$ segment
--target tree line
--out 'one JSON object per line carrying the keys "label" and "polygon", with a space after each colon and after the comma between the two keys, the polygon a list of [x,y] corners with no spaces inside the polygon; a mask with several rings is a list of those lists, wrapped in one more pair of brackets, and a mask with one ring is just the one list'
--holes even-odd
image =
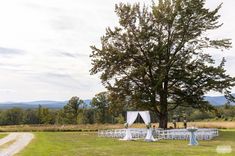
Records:
{"label": "tree line", "polygon": [[[111,100],[108,96],[107,92],[101,92],[95,96],[92,100],[91,104],[87,107],[83,107],[85,103],[80,98],[75,96],[71,98],[65,106],[61,109],[51,109],[45,108],[39,105],[37,109],[29,109],[15,108],[3,110],[0,111],[0,125],[9,125],[32,124],[56,124],[60,125],[69,124],[104,124],[108,123],[110,124],[114,124],[118,123],[123,124],[125,120],[126,111],[131,110],[135,110],[135,108],[128,107],[124,108],[117,107]],[[228,104],[223,105],[225,106],[216,107],[214,112],[208,111],[201,111],[197,109],[189,108],[178,108],[173,111],[169,112],[169,121],[175,120],[177,121],[181,121],[186,118],[187,121],[210,120],[217,120],[230,121],[235,120],[235,107]],[[151,114],[151,122],[159,122],[154,112],[150,112]],[[143,122],[139,116],[136,122]]]}
{"label": "tree line", "polygon": [[14,108],[10,109],[0,110],[0,125],[8,125],[31,124],[87,124],[102,123],[100,124],[109,123],[124,123],[124,111],[114,115],[110,110],[110,105],[108,99],[107,101],[106,92],[102,92],[97,95],[93,98],[91,103],[89,107],[84,107],[84,101],[79,98],[80,97],[75,96],[71,98],[65,106],[61,109],[52,109],[46,108],[41,105],[39,105],[37,109],[30,109]]}

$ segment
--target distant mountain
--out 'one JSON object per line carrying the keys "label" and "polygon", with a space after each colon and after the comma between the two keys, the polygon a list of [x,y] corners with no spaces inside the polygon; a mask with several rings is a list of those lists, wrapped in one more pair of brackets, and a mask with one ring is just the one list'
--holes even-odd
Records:
{"label": "distant mountain", "polygon": [[[38,108],[39,105],[42,105],[40,106],[45,107],[51,109],[60,109],[64,107],[67,103],[69,101],[55,101],[41,100],[43,101],[39,101],[23,102],[10,102],[0,103],[0,109],[10,109],[14,107],[22,108],[23,109],[27,109],[32,108],[30,109]],[[80,107],[90,107],[90,104],[91,100],[84,100],[84,102],[85,104]]]}
{"label": "distant mountain", "polygon": [[91,107],[91,100],[89,99],[85,100],[83,100],[85,104],[85,107]]}
{"label": "distant mountain", "polygon": [[[41,100],[43,101],[39,101],[23,102],[10,102],[0,103],[0,109],[10,109],[14,107],[23,108],[23,109],[27,109],[32,108],[30,109],[38,108],[38,105],[42,105],[42,107],[45,107],[51,109],[60,109],[64,107],[64,105],[66,105],[68,101],[57,101]],[[217,106],[224,105],[227,101],[224,96],[205,96],[204,98],[210,103],[215,106]],[[84,101],[84,105],[83,105],[79,107],[83,107],[87,108],[91,107],[91,100],[89,99],[85,100]],[[235,105],[235,103],[232,103],[232,105]],[[232,95],[235,96],[235,94]]]}
{"label": "distant mountain", "polygon": [[[223,96],[205,96],[205,99],[211,104],[217,106],[224,105],[227,101],[225,97]],[[230,103],[233,105],[235,105],[235,103]],[[235,94],[231,94],[234,96],[235,96]]]}

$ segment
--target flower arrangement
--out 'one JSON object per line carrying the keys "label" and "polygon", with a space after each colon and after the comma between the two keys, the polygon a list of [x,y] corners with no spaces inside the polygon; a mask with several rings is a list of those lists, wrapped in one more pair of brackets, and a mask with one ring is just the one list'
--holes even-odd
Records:
{"label": "flower arrangement", "polygon": [[149,123],[146,125],[147,129],[151,128],[151,123]]}
{"label": "flower arrangement", "polygon": [[125,123],[124,126],[127,130],[128,127],[128,123]]}

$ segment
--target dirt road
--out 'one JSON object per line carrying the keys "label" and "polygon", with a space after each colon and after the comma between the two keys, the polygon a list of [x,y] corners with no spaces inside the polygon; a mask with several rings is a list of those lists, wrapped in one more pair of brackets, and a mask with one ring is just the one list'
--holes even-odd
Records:
{"label": "dirt road", "polygon": [[0,139],[0,156],[12,156],[20,151],[30,143],[30,142],[34,137],[35,136],[31,133],[23,133],[20,132],[16,133],[11,133],[7,136],[4,138]]}

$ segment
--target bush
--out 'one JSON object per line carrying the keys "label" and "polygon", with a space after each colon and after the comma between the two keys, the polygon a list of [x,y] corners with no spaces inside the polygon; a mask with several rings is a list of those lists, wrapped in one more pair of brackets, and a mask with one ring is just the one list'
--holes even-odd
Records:
{"label": "bush", "polygon": [[120,114],[119,116],[114,119],[118,122],[116,123],[123,124],[124,124],[125,120],[124,122],[124,117]]}

